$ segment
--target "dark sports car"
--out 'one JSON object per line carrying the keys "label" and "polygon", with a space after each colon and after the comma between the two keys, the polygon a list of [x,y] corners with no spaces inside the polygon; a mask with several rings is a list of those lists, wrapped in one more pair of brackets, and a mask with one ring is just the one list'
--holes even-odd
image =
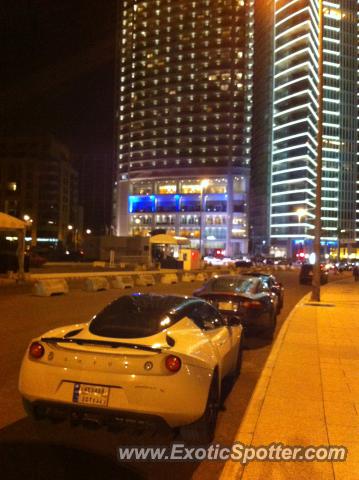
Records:
{"label": "dark sports car", "polygon": [[261,277],[271,291],[276,294],[278,298],[277,309],[277,313],[279,313],[283,306],[284,302],[284,288],[282,284],[278,281],[274,275],[266,273],[259,271],[252,272],[247,272],[242,275],[254,277]]}
{"label": "dark sports car", "polygon": [[276,327],[276,319],[278,308],[278,296],[269,288],[268,283],[262,276],[232,275],[224,275],[210,280],[201,288],[194,292],[194,296],[202,298],[213,304],[222,314],[231,319],[236,318],[243,326],[247,334],[256,334],[261,331],[267,338],[272,338]]}

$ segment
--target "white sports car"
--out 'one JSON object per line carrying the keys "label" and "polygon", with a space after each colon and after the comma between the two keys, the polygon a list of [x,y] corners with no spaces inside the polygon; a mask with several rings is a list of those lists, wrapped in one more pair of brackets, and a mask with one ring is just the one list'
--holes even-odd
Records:
{"label": "white sports car", "polygon": [[230,375],[234,380],[240,371],[242,355],[241,341],[242,327],[235,318],[227,320],[210,304],[201,299],[169,296],[135,294],[120,297],[105,308],[88,323],[73,325],[50,331],[32,341],[23,359],[19,381],[19,388],[27,412],[36,418],[52,417],[80,422],[95,422],[99,425],[113,426],[127,418],[145,420],[163,420],[171,427],[179,427],[183,438],[187,441],[198,442],[209,442],[214,434],[223,378]]}

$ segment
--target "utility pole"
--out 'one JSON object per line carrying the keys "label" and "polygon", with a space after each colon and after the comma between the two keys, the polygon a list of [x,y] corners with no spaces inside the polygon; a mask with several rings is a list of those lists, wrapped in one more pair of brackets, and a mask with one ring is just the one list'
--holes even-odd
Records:
{"label": "utility pole", "polygon": [[323,81],[324,77],[323,72],[323,0],[318,0],[318,14],[319,18],[318,25],[318,92],[318,122],[317,145],[316,190],[315,224],[314,233],[314,244],[315,262],[313,270],[312,290],[311,299],[313,301],[320,301],[320,287],[321,271],[320,266],[321,244],[321,232],[322,228],[321,215],[321,205],[322,169],[322,148],[323,126]]}

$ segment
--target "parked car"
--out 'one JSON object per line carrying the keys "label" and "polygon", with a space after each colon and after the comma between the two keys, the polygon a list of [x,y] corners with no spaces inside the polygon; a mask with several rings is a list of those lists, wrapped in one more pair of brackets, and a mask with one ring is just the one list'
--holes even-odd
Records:
{"label": "parked car", "polygon": [[29,260],[31,269],[32,268],[39,268],[43,266],[47,261],[48,260],[44,257],[36,253],[31,251],[28,255],[29,255]]}
{"label": "parked car", "polygon": [[241,275],[223,275],[212,279],[205,283],[203,287],[194,292],[194,296],[202,298],[208,301],[217,308],[224,315],[237,318],[244,328],[247,334],[262,332],[268,338],[272,338],[275,330],[278,307],[278,298],[276,294],[271,291],[266,281],[261,277]]}
{"label": "parked car", "polygon": [[[303,264],[301,267],[299,277],[299,283],[302,284],[312,284],[313,275],[314,271],[314,266],[311,264]],[[323,268],[323,266],[321,266],[321,272],[320,283],[325,285],[328,281],[328,271]]]}
{"label": "parked car", "polygon": [[243,273],[243,275],[255,277],[261,277],[268,287],[270,291],[271,291],[277,295],[278,302],[277,303],[277,313],[279,313],[282,308],[284,304],[284,288],[281,282],[278,281],[274,275],[266,273],[259,271],[251,271],[253,272]]}
{"label": "parked car", "polygon": [[120,297],[106,307],[89,322],[55,329],[32,340],[25,354],[20,371],[19,388],[27,412],[35,418],[54,417],[61,420],[69,418],[77,422],[92,422],[98,425],[114,426],[125,418],[146,420],[155,419],[164,421],[171,427],[179,427],[184,440],[192,442],[209,442],[214,434],[223,378],[229,375],[234,380],[240,371],[242,355],[241,344],[242,328],[235,319],[228,323],[216,308],[201,299],[170,296],[133,294]]}
{"label": "parked car", "polygon": [[250,260],[238,260],[236,261],[235,262],[235,266],[236,268],[240,268],[244,267],[245,268],[249,268],[253,266],[253,262]]}

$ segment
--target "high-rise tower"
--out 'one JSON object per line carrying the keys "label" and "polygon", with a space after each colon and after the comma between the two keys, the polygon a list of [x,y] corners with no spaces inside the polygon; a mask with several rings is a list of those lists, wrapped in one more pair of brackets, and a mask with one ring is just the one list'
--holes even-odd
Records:
{"label": "high-rise tower", "polygon": [[[314,219],[317,153],[318,106],[318,2],[313,0],[276,0],[274,6],[274,37],[272,116],[272,135],[269,196],[270,200],[270,235],[272,244],[288,253],[299,249],[310,250]],[[323,1],[323,71],[324,75],[322,201],[322,243],[334,247],[340,240],[346,244],[355,242],[359,229],[358,218],[358,4],[357,0],[339,0],[334,2]]]}
{"label": "high-rise tower", "polygon": [[190,238],[192,246],[201,248],[203,253],[222,248],[228,255],[247,251],[247,201],[251,140],[253,44],[253,0],[124,0],[118,31],[118,73],[117,144],[116,229],[118,234],[146,234],[158,228]]}

